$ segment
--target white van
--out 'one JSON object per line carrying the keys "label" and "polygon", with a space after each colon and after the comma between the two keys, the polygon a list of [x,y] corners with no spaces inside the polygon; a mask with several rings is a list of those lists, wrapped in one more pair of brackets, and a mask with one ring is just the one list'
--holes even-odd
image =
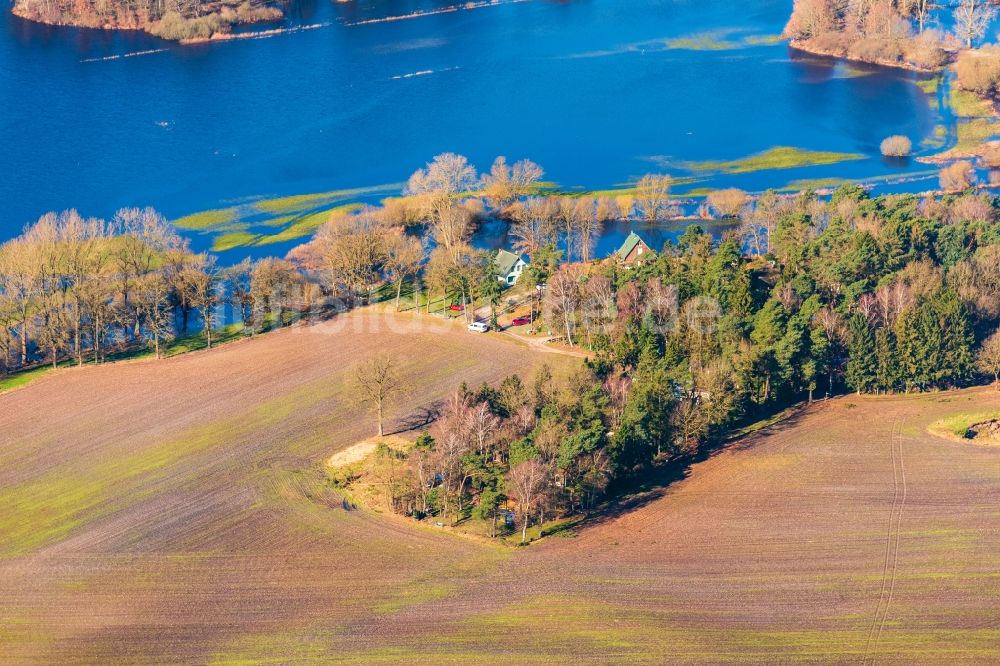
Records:
{"label": "white van", "polygon": [[489,325],[483,322],[474,322],[469,324],[467,328],[470,332],[479,333],[487,333],[490,329]]}

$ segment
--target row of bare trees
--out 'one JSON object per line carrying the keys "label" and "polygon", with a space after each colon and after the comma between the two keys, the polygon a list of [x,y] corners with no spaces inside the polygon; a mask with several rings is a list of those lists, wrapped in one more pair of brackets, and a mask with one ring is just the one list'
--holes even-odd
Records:
{"label": "row of bare trees", "polygon": [[112,351],[149,345],[159,358],[164,341],[189,333],[196,324],[211,347],[214,330],[223,322],[225,306],[231,306],[249,333],[270,322],[287,322],[289,313],[310,306],[318,291],[290,263],[275,259],[248,261],[220,270],[213,255],[193,252],[161,214],[152,209],[120,209],[110,221],[83,217],[75,211],[46,214],[17,238],[0,245],[0,369],[4,372],[45,361],[54,364],[64,359],[101,361]]}

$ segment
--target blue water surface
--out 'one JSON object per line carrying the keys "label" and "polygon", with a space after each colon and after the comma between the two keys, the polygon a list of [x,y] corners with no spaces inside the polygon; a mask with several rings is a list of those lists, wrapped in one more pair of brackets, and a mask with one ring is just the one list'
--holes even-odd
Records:
{"label": "blue water surface", "polygon": [[395,1],[335,2],[307,0],[293,6],[283,26],[319,25],[313,29],[261,39],[187,46],[166,43],[144,34],[39,26],[3,13],[0,29],[0,237],[9,238],[45,211],[74,207],[88,215],[108,216],[121,206],[153,205],[171,217],[251,199],[400,182],[438,152],[459,151],[485,170],[496,155],[537,160],[562,187],[612,188],[653,170],[684,174],[692,161],[737,159],[776,146],[864,154],[866,159],[827,166],[715,176],[698,186],[779,187],[798,179],[859,178],[905,173],[918,167],[881,160],[878,143],[889,134],[906,134],[919,146],[941,121],[935,100],[920,90],[909,72],[845,65],[797,54],[775,40],[790,12],[791,0],[605,0],[513,2],[392,21],[366,21],[443,7],[446,3]]}

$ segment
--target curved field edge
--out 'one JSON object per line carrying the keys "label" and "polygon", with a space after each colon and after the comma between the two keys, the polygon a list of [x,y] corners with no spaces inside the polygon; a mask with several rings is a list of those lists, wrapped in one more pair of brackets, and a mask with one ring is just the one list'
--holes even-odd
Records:
{"label": "curved field edge", "polygon": [[[443,396],[463,378],[470,384],[539,362],[539,355],[495,336],[469,336],[458,330],[373,329],[369,315],[346,316],[336,331],[288,330],[202,354],[54,374],[0,399],[0,487],[27,490],[16,509],[47,537],[16,527],[17,547],[0,560],[0,658],[19,663],[330,663],[578,662],[691,663],[803,661],[986,662],[999,635],[988,619],[1000,613],[1000,579],[997,570],[1000,470],[997,449],[957,446],[926,434],[928,424],[951,415],[995,408],[995,391],[975,390],[898,398],[846,397],[808,407],[746,436],[693,467],[685,480],[591,519],[569,539],[549,539],[527,549],[491,548],[398,518],[345,508],[321,471],[330,456],[370,434],[371,424],[358,421],[359,405],[342,388],[351,360],[374,348],[419,349],[406,372],[425,381],[425,397]],[[898,453],[905,466],[907,502],[901,508],[893,482]],[[884,556],[888,537],[898,541],[898,566],[887,570]],[[876,646],[867,641],[875,617],[885,620]],[[894,588],[889,603],[879,594],[885,580]],[[406,424],[408,409],[393,414],[394,423]]]}
{"label": "curved field edge", "polygon": [[[898,398],[846,397],[813,406],[745,437],[692,469],[688,478],[626,510],[593,517],[572,539],[549,540],[519,553],[511,563],[458,592],[389,618],[368,644],[338,655],[357,663],[460,662],[484,663],[492,654],[517,663],[569,661],[576,663],[820,663],[879,660],[897,663],[988,662],[1000,633],[986,618],[1000,613],[1000,575],[996,574],[998,536],[992,526],[1000,516],[1000,459],[995,450],[954,446],[925,434],[928,423],[947,414],[990,405],[994,395],[982,389]],[[898,544],[896,561],[887,569],[884,553],[888,539]],[[905,502],[900,484],[900,465],[905,473]],[[877,640],[871,639],[873,618],[878,618]]]}

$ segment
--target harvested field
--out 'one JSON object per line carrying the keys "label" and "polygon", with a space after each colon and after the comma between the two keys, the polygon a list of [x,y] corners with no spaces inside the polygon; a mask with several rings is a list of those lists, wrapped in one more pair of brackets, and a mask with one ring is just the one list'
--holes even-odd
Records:
{"label": "harvested field", "polygon": [[406,402],[415,408],[389,412],[388,431],[421,427],[431,407],[464,381],[473,386],[517,372],[527,376],[535,363],[566,363],[561,357],[544,356],[495,336],[473,336],[457,324],[426,324],[410,332],[408,319],[358,313],[321,326],[286,330],[212,350],[167,359],[58,371],[0,398],[0,663],[134,663],[224,660],[242,655],[306,655],[411,587],[415,579],[454,577],[504,556],[501,550],[455,539],[397,519],[346,510],[325,482],[321,466],[333,454],[373,433],[374,422],[352,396],[346,380],[353,364],[373,351],[397,352],[414,388]]}
{"label": "harvested field", "polygon": [[[692,467],[688,478],[595,519],[572,538],[549,538],[526,549],[507,549],[444,534],[402,519],[343,509],[318,472],[326,458],[370,434],[343,389],[343,374],[353,359],[371,349],[400,348],[411,375],[423,379],[414,402],[426,407],[463,379],[474,385],[535,363],[577,360],[532,351],[502,338],[452,332],[404,336],[387,332],[364,335],[364,314],[341,332],[288,331],[212,351],[172,359],[56,373],[0,398],[0,661],[7,663],[567,663],[776,663],[995,663],[1000,631],[1000,449],[956,443],[928,434],[927,425],[955,413],[974,413],[997,407],[996,391],[978,390],[909,398],[843,398],[819,404]],[[416,415],[401,411],[393,415],[397,430]]]}
{"label": "harvested field", "polygon": [[[909,398],[844,398],[813,406],[800,415],[734,445],[692,468],[687,479],[594,521],[571,539],[550,539],[524,551],[489,581],[400,615],[369,642],[395,644],[407,656],[435,654],[444,659],[494,652],[515,663],[575,660],[600,663],[997,663],[1000,629],[1000,451],[958,444],[927,434],[927,424],[947,414],[997,405],[996,392],[978,390]],[[386,653],[363,648],[359,640],[355,657],[373,658]]]}

